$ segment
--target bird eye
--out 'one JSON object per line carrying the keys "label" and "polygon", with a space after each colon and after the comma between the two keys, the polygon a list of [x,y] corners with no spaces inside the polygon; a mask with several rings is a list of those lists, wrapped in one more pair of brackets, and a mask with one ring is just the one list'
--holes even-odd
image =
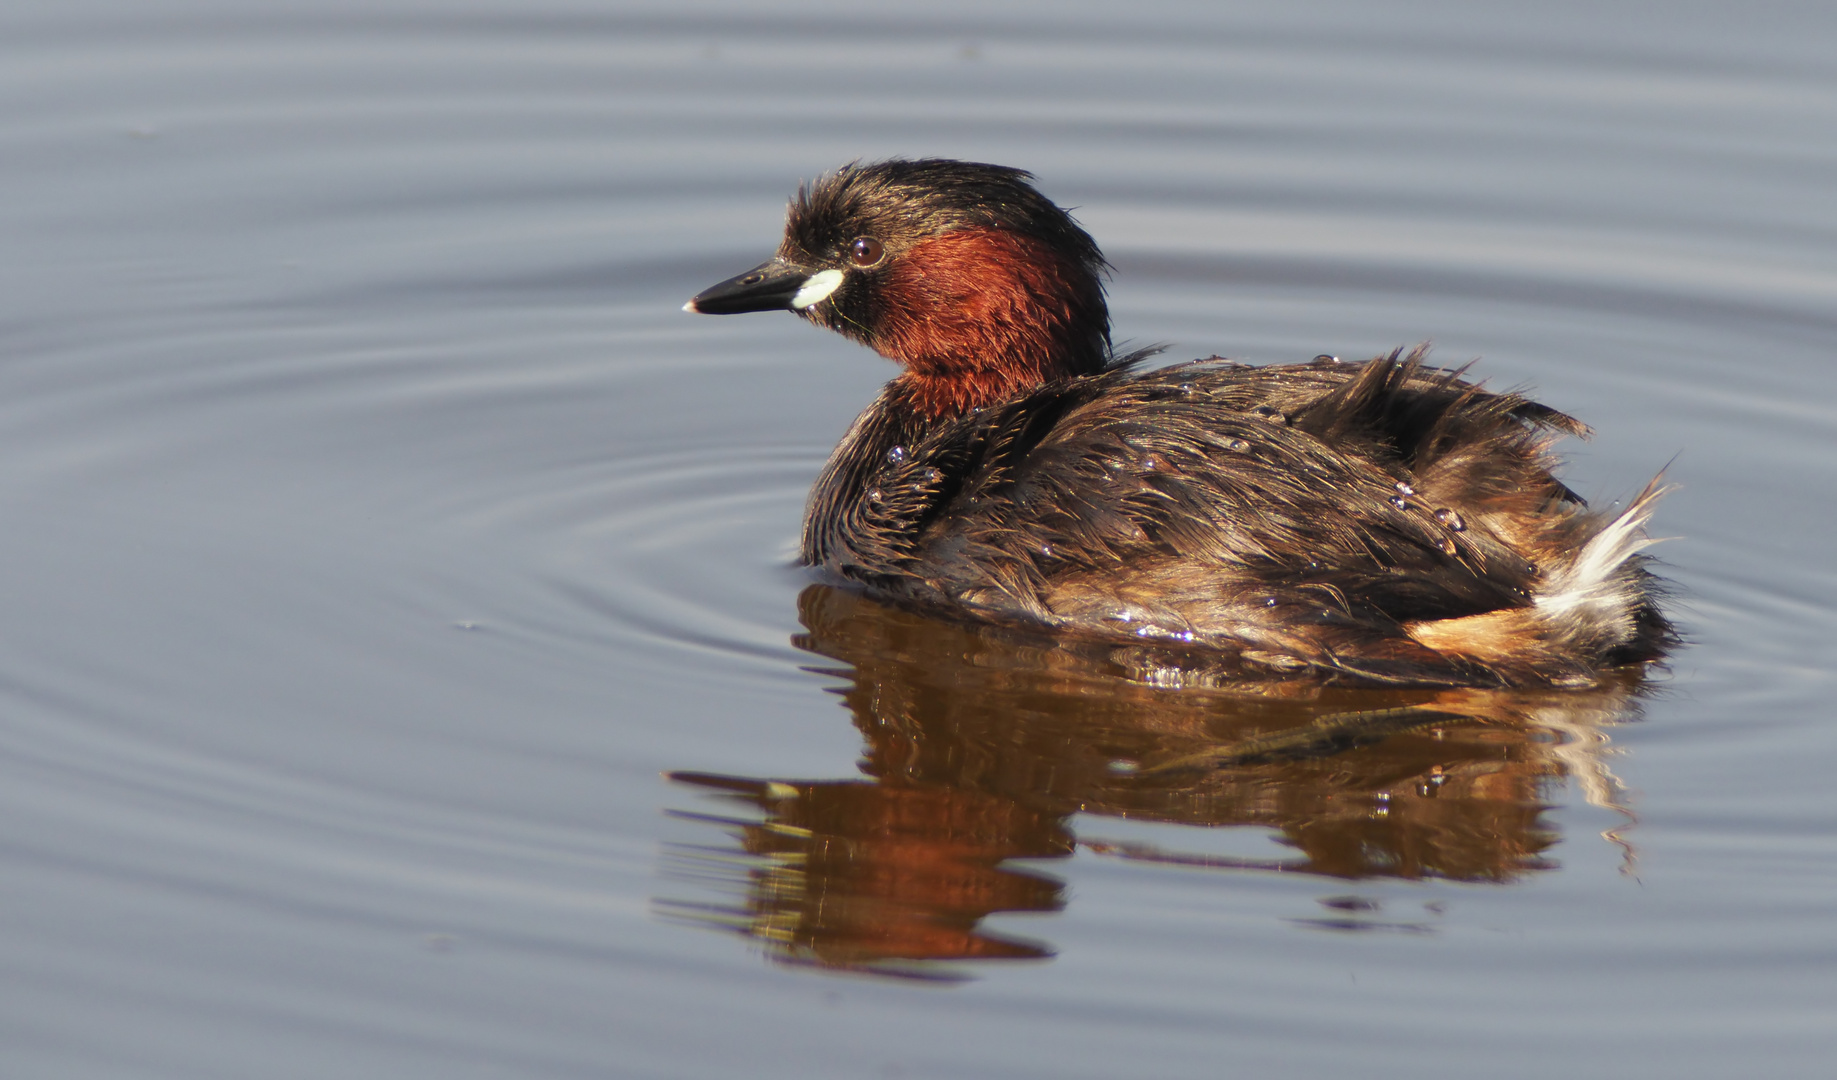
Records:
{"label": "bird eye", "polygon": [[868,237],[863,237],[855,240],[851,246],[849,255],[852,262],[859,267],[870,267],[878,263],[883,257],[884,247],[878,240]]}

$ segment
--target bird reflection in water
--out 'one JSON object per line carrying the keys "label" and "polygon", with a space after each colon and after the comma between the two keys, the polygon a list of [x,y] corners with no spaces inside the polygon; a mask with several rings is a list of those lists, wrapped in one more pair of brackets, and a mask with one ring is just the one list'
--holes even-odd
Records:
{"label": "bird reflection in water", "polygon": [[[815,669],[846,681],[839,690],[866,742],[861,779],[797,780],[676,772],[671,778],[715,794],[726,811],[676,814],[723,830],[727,843],[670,845],[668,873],[730,894],[729,902],[659,901],[663,914],[749,936],[780,962],[920,978],[963,978],[947,960],[1048,958],[1049,946],[979,928],[991,914],[1053,912],[1064,906],[1063,882],[1024,860],[1066,859],[1080,847],[1095,855],[1234,871],[1301,873],[1341,879],[1388,878],[1507,883],[1556,866],[1545,854],[1559,839],[1544,815],[1549,785],[1567,778],[1590,803],[1627,814],[1619,782],[1608,769],[1606,726],[1636,718],[1642,671],[1613,672],[1593,690],[1369,689],[1302,681],[1246,683],[1208,668],[1206,657],[1013,636],[1009,631],[932,620],[829,585],[812,585],[800,596],[800,648],[846,665]],[[1073,835],[1069,818],[1078,814],[1190,825],[1262,827],[1294,852],[1283,859],[1228,858]],[[1632,857],[1616,829],[1606,836]]]}

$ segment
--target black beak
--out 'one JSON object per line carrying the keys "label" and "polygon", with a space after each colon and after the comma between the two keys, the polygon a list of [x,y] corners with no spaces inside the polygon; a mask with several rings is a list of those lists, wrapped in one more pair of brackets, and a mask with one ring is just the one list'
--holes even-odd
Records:
{"label": "black beak", "polygon": [[[841,274],[835,271],[812,271],[777,258],[702,291],[684,305],[684,310],[695,313],[722,315],[775,310],[799,310],[819,300],[834,288],[822,275],[833,275],[838,282]],[[814,296],[810,292],[813,282],[819,285]]]}

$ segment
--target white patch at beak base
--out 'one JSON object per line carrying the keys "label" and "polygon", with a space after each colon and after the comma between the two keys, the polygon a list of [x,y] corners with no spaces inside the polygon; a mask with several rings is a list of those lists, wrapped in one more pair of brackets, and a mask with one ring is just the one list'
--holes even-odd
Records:
{"label": "white patch at beak base", "polygon": [[795,310],[805,310],[829,296],[839,287],[843,280],[843,272],[835,269],[826,269],[809,276],[790,302],[790,307]]}

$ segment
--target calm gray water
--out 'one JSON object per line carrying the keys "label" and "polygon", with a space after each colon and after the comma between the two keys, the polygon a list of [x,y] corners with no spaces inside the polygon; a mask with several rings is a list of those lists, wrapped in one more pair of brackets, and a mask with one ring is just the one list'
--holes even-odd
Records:
{"label": "calm gray water", "polygon": [[[1816,4],[970,4],[144,3],[9,2],[0,14],[0,1072],[9,1077],[885,1077],[1826,1075],[1837,1044],[1837,717],[1831,716],[1837,413],[1837,15]],[[1383,701],[1170,689],[1125,663],[1084,664],[816,590],[790,563],[804,488],[888,365],[791,317],[690,318],[682,299],[768,253],[794,185],[850,158],[955,155],[1029,167],[1111,254],[1118,336],[1257,362],[1363,356],[1433,338],[1437,357],[1583,417],[1599,435],[1569,448],[1571,486],[1609,502],[1668,465],[1677,483],[1655,526],[1692,645],[1646,686],[1475,703],[1486,722],[1407,730],[1156,786],[1105,770],[1112,757],[1203,750]]]}

